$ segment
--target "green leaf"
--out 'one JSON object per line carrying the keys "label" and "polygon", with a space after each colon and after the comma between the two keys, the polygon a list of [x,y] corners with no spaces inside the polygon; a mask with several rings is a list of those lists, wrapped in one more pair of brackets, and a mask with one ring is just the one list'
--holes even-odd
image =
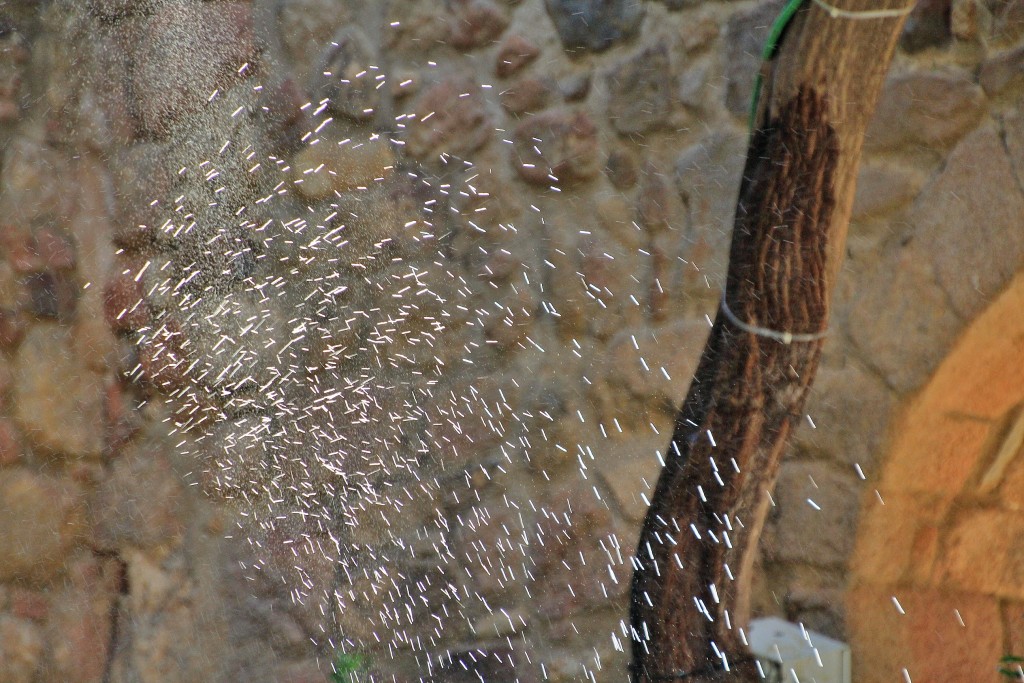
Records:
{"label": "green leaf", "polygon": [[358,674],[363,673],[366,669],[366,658],[360,654],[354,653],[338,653],[335,657],[333,664],[333,671],[331,675],[332,683],[354,683]]}

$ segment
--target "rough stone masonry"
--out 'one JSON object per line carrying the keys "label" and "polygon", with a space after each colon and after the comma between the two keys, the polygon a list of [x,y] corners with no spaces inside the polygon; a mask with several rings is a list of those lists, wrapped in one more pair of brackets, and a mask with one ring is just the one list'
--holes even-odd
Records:
{"label": "rough stone masonry", "polygon": [[[0,682],[325,681],[335,652],[356,649],[388,680],[624,680],[627,564],[672,422],[720,295],[756,55],[778,3],[536,0],[10,1],[0,15]],[[758,569],[757,613],[780,614],[842,639],[851,636],[844,605],[864,602],[864,578],[849,565],[861,514],[885,462],[887,425],[923,386],[960,336],[1022,268],[1024,121],[1019,113],[1024,6],[1019,0],[942,0],[918,4],[869,133],[833,330],[806,419],[783,467]],[[996,433],[1005,418],[986,416],[977,433]],[[1003,595],[999,614],[1019,613],[1018,598]]]}

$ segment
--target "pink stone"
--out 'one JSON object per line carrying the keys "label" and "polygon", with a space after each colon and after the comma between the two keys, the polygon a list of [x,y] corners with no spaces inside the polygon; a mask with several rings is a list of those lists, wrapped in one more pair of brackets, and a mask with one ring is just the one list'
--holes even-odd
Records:
{"label": "pink stone", "polygon": [[504,78],[511,76],[536,59],[540,53],[539,48],[521,35],[514,34],[507,37],[499,49],[495,71],[497,76]]}

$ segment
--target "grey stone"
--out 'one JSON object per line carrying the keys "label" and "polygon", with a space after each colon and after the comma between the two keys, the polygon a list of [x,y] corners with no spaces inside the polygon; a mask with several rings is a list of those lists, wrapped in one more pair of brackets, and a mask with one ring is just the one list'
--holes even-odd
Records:
{"label": "grey stone", "polygon": [[754,80],[761,67],[761,55],[770,27],[783,5],[779,0],[768,0],[750,9],[733,14],[728,20],[722,42],[725,53],[724,63],[725,89],[725,105],[729,112],[738,117],[746,118],[750,111]]}
{"label": "grey stone", "polygon": [[966,319],[972,319],[997,295],[1024,263],[1024,232],[1021,228],[1021,218],[1024,214],[1024,199],[998,131],[993,126],[985,125],[968,135],[949,155],[945,168],[932,184],[923,190],[915,205],[913,216],[918,238],[930,245],[938,281],[948,295],[955,310]]}
{"label": "grey stone", "polygon": [[860,492],[854,474],[846,474],[825,463],[796,461],[783,464],[773,495],[776,506],[770,509],[767,534],[772,540],[766,544],[766,557],[777,561],[805,563],[816,566],[840,565],[846,561],[854,546],[856,523],[860,506]]}
{"label": "grey stone", "polygon": [[746,138],[742,135],[727,131],[712,133],[700,142],[684,150],[675,162],[676,184],[687,210],[688,226],[685,235],[686,245],[683,256],[690,265],[685,272],[696,274],[698,286],[704,285],[704,275],[711,279],[712,286],[724,284],[728,243],[731,235],[736,199],[746,155]]}
{"label": "grey stone", "polygon": [[857,288],[847,323],[847,333],[860,351],[865,361],[880,372],[889,386],[902,394],[920,386],[931,373],[962,326],[961,320],[950,307],[948,298],[938,285],[931,261],[932,254],[925,242],[936,238],[921,236],[903,244],[892,244],[880,255],[872,254],[866,267],[856,275],[862,285]]}
{"label": "grey stone", "polygon": [[942,46],[949,42],[951,37],[950,24],[951,0],[920,0],[915,6],[907,19],[900,40],[900,47],[907,52],[913,53],[921,51],[927,48]]}
{"label": "grey stone", "polygon": [[839,367],[824,365],[819,369],[804,411],[810,419],[802,419],[795,430],[793,444],[798,452],[827,457],[839,465],[839,470],[854,474],[858,468],[868,479],[875,473],[887,424],[894,399],[891,393],[881,380],[850,360]]}
{"label": "grey stone", "polygon": [[668,49],[665,43],[646,49],[618,64],[606,77],[610,97],[608,109],[608,115],[614,129],[622,134],[639,134],[648,132],[665,124],[671,112],[672,103],[671,92],[672,75]]}
{"label": "grey stone", "polygon": [[999,2],[991,9],[995,14],[992,29],[992,38],[995,43],[1004,46],[1013,45],[1024,33],[1024,0],[1007,0],[1003,2]]}
{"label": "grey stone", "polygon": [[145,443],[135,446],[115,462],[111,474],[91,495],[89,507],[97,543],[104,549],[114,550],[127,545],[143,548],[174,542],[180,535],[184,526],[181,516],[184,511],[179,475],[172,469],[159,443]]}
{"label": "grey stone", "polygon": [[39,627],[31,621],[4,614],[0,616],[0,661],[3,665],[0,669],[0,683],[30,683],[34,681],[45,651],[45,642]]}
{"label": "grey stone", "polygon": [[993,19],[992,14],[983,0],[953,0],[952,4],[950,24],[953,35],[959,40],[975,42],[981,40],[982,36],[991,34]]}
{"label": "grey stone", "polygon": [[78,488],[73,482],[35,473],[21,467],[0,470],[0,581],[15,579],[46,583],[62,570],[66,554],[83,537],[84,523]]}
{"label": "grey stone", "polygon": [[889,165],[865,163],[861,167],[858,177],[851,217],[855,221],[880,215],[904,205],[914,198],[922,185],[922,180],[919,174],[905,168]]}
{"label": "grey stone", "polygon": [[520,176],[528,182],[539,185],[571,184],[588,180],[600,172],[598,129],[585,111],[553,110],[544,112],[526,120],[517,127],[514,133],[514,155],[513,164]]}
{"label": "grey stone", "polygon": [[888,150],[905,146],[920,146],[928,148],[942,148],[952,144],[975,125],[984,111],[984,95],[967,71],[951,70],[913,71],[891,76],[885,84],[876,109],[865,135],[865,151]]}
{"label": "grey stone", "polygon": [[415,108],[416,119],[408,128],[406,149],[411,156],[421,159],[431,158],[443,153],[461,157],[465,157],[481,148],[489,139],[491,132],[490,118],[479,85],[470,78],[452,78],[436,84],[425,90],[417,100]]}
{"label": "grey stone", "polygon": [[1005,142],[1011,163],[1018,179],[1024,179],[1024,115],[1019,111],[1015,111],[1006,115],[1003,120]]}
{"label": "grey stone", "polygon": [[215,90],[224,88],[239,79],[239,69],[245,63],[254,61],[257,51],[253,30],[252,6],[241,2],[224,2],[213,4],[167,4],[147,19],[141,39],[134,45],[132,87],[143,130],[150,136],[164,137],[183,115],[203,108]]}
{"label": "grey stone", "polygon": [[311,101],[319,102],[326,98],[330,101],[330,110],[357,121],[373,119],[380,102],[379,77],[384,75],[374,66],[375,60],[366,36],[355,27],[346,27],[333,38],[322,54],[315,78]]}
{"label": "grey stone", "polygon": [[1024,47],[1019,47],[1015,49],[999,53],[986,59],[982,64],[979,70],[979,83],[987,95],[994,96],[1003,92],[1024,82]]}
{"label": "grey stone", "polygon": [[53,324],[38,324],[30,328],[15,357],[15,416],[28,439],[39,449],[71,458],[98,458],[103,450],[102,434],[98,426],[103,424],[102,398],[103,394],[102,376],[86,366],[83,355],[75,349],[75,341],[67,329]]}
{"label": "grey stone", "polygon": [[617,43],[636,34],[645,13],[644,2],[640,0],[545,0],[545,6],[556,28],[564,48],[570,51],[585,51],[600,52],[608,49]]}

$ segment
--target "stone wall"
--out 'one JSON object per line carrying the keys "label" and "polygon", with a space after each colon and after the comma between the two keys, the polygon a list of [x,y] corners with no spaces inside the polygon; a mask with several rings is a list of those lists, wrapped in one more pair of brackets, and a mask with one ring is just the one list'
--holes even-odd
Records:
{"label": "stone wall", "polygon": [[[0,681],[322,681],[336,652],[359,653],[382,680],[625,680],[628,560],[671,424],[720,296],[734,195],[745,153],[747,108],[761,42],[779,3],[525,0],[254,0],[71,0],[7,3],[0,39],[0,398]],[[906,579],[877,573],[876,493],[919,479],[927,461],[901,459],[902,416],[969,322],[978,318],[1022,266],[1024,123],[1019,113],[1024,5],[1017,1],[925,0],[912,16],[868,138],[832,333],[807,417],[783,466],[759,561],[755,607],[854,642],[858,680],[891,680],[891,671],[870,661],[897,662],[917,673],[929,647],[879,657],[879,608]],[[954,430],[968,450],[994,428],[965,418]],[[935,471],[944,500],[964,504],[951,467]],[[1003,361],[972,351],[956,373],[971,373]],[[1021,638],[1007,625],[1000,646]]]}

